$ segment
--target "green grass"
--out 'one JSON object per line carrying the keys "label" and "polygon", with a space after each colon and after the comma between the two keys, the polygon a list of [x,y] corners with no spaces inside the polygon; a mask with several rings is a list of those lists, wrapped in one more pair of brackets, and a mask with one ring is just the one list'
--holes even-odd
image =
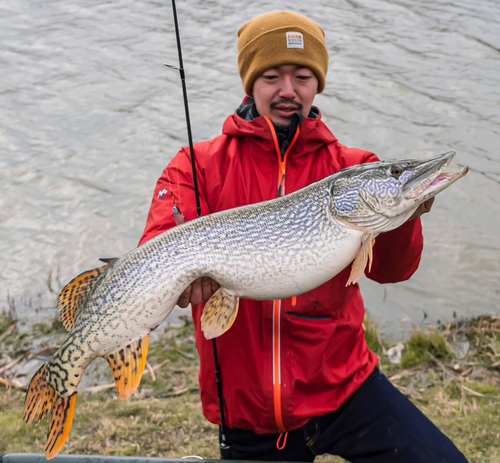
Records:
{"label": "green grass", "polygon": [[410,368],[419,365],[424,365],[429,363],[434,358],[441,360],[446,360],[451,358],[451,352],[447,345],[445,340],[441,334],[434,330],[428,333],[419,330],[415,330],[412,335],[411,338],[407,341],[404,352],[401,366],[404,368]]}

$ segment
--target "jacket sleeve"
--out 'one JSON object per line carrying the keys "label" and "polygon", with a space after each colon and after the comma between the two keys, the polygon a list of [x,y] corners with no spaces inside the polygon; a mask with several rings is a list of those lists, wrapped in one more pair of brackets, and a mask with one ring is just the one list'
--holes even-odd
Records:
{"label": "jacket sleeve", "polygon": [[389,232],[380,234],[377,238],[373,250],[373,264],[370,272],[364,271],[367,277],[379,283],[394,283],[404,281],[410,278],[415,272],[419,265],[423,248],[423,239],[421,223],[421,219],[416,219],[407,222],[398,228]]}
{"label": "jacket sleeve", "polygon": [[[191,166],[191,162],[188,150],[182,149],[169,164],[162,174],[157,183],[149,212],[145,229],[139,245],[168,230],[176,225],[174,214],[174,205],[178,207],[185,216],[185,222],[197,218],[196,203]],[[208,206],[203,191],[204,180],[200,174],[200,170],[197,168],[197,177],[199,188],[201,205],[203,214],[208,213]]]}

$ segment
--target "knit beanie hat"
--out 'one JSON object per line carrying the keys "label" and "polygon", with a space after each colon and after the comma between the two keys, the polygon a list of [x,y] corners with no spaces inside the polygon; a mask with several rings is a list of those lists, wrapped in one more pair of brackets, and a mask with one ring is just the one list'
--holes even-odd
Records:
{"label": "knit beanie hat", "polygon": [[246,94],[250,96],[252,92],[253,84],[257,77],[269,69],[283,65],[297,65],[306,67],[312,70],[318,79],[318,94],[324,90],[329,58],[325,40],[324,30],[317,24],[305,16],[297,13],[285,11],[276,11],[257,16],[239,29],[238,34],[239,39],[238,46],[239,53],[238,60],[239,71]]}

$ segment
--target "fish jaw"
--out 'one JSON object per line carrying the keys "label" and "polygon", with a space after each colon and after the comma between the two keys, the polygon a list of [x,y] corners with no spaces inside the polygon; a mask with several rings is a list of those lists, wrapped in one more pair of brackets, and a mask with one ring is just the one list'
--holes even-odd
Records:
{"label": "fish jaw", "polygon": [[425,187],[416,189],[406,195],[404,200],[411,201],[416,201],[418,205],[437,195],[439,193],[450,186],[468,173],[468,167],[464,165],[458,172],[451,174],[444,172],[439,172],[431,182],[426,182],[427,186]]}
{"label": "fish jaw", "polygon": [[403,193],[404,199],[409,201],[416,200],[420,203],[424,202],[439,193],[458,180],[467,174],[468,168],[464,167],[454,174],[445,173],[444,169],[449,166],[456,154],[452,151],[442,155],[431,158],[421,163],[415,171],[415,174],[403,185]]}

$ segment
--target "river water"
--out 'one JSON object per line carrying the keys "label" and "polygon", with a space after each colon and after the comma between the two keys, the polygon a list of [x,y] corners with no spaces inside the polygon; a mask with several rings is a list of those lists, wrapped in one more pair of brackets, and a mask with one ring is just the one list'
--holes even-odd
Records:
{"label": "river water", "polygon": [[[290,9],[307,15],[324,27],[331,58],[326,90],[316,101],[328,126],[343,144],[370,150],[384,158],[421,158],[453,150],[458,153],[455,167],[468,164],[471,173],[437,198],[432,212],[423,218],[426,244],[420,268],[409,282],[381,286],[363,279],[361,284],[369,313],[382,325],[384,334],[397,337],[406,325],[461,317],[500,312],[500,8],[497,0],[397,0],[330,0],[304,1],[177,0],[195,142],[219,136],[224,119],[233,112],[244,96],[237,71],[237,28],[256,15],[278,9]],[[17,315],[30,322],[54,316],[54,300],[61,285],[83,270],[98,265],[97,257],[118,256],[136,246],[144,227],[155,182],[176,151],[187,144],[180,82],[177,72],[166,68],[163,63],[178,64],[170,2],[119,0],[0,0],[0,310],[15,306]]]}

